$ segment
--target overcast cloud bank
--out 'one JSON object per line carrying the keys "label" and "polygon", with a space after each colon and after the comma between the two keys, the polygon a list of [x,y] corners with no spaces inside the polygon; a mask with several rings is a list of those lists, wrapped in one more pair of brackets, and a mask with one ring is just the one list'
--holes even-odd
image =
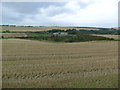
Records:
{"label": "overcast cloud bank", "polygon": [[2,4],[2,10],[3,8],[2,17],[2,24],[8,24],[23,25],[48,26],[77,26],[94,27],[117,27],[118,25],[118,1],[120,0],[81,0],[79,1],[60,2],[42,2],[34,3],[30,2],[26,3],[25,2],[9,3],[6,2]]}

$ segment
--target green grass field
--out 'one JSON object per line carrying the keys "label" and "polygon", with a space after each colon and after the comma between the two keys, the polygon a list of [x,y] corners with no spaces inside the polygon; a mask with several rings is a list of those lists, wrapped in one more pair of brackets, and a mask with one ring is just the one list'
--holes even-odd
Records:
{"label": "green grass field", "polygon": [[3,39],[2,42],[3,49],[2,52],[2,65],[3,73],[2,77],[3,83],[3,88],[117,88],[118,86],[118,41],[92,41],[88,42],[68,43],[56,43],[50,42],[36,41],[30,40],[10,39]]}
{"label": "green grass field", "polygon": [[49,34],[40,34],[32,33],[31,36],[52,36]]}

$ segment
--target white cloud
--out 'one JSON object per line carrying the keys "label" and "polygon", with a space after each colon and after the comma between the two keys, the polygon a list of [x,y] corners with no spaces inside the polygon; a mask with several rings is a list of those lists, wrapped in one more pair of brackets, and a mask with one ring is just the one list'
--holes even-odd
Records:
{"label": "white cloud", "polygon": [[[65,4],[66,5],[60,6],[50,5],[49,7],[43,8],[39,8],[36,14],[31,14],[27,15],[27,13],[24,17],[20,17],[23,18],[21,22],[18,24],[23,25],[56,25],[54,26],[60,25],[69,26],[67,25],[74,26],[89,26],[106,27],[115,27],[117,26],[118,14],[118,7],[117,5],[119,0],[77,0],[73,1],[70,1]],[[88,5],[84,8],[81,8],[81,4],[79,3],[83,3]],[[14,16],[19,16],[18,12],[17,14],[16,12]]]}

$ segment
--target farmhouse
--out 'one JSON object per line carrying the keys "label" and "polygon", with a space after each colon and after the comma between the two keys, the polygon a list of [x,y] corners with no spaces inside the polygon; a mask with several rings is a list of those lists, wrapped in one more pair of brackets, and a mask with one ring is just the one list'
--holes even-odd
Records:
{"label": "farmhouse", "polygon": [[66,32],[56,32],[52,34],[56,35],[60,34],[63,35],[68,35],[68,33]]}

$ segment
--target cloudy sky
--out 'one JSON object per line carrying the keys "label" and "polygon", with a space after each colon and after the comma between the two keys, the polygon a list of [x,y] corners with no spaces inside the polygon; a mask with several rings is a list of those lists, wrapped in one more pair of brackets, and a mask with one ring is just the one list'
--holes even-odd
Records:
{"label": "cloudy sky", "polygon": [[68,0],[70,1],[62,2],[2,2],[2,24],[8,24],[23,25],[27,25],[44,26],[74,26],[93,27],[117,27],[118,25],[118,1],[120,0],[78,0]]}

